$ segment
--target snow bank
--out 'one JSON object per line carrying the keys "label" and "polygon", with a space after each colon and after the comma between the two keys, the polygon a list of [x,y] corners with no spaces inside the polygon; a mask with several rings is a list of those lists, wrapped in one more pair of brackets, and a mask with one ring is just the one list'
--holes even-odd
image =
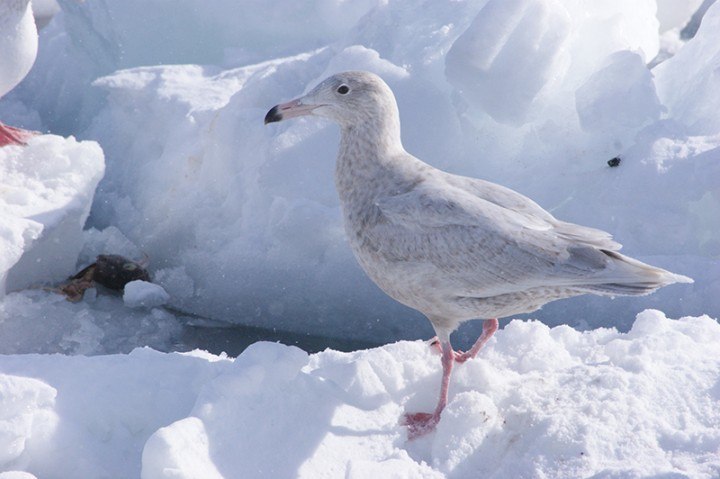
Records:
{"label": "snow bank", "polygon": [[[79,356],[4,356],[0,359],[5,384],[18,384],[4,396],[6,401],[17,403],[17,409],[3,409],[5,428],[12,432],[18,445],[13,456],[0,463],[0,470],[25,470],[41,478],[96,477],[140,477],[139,457],[147,437],[159,428],[190,411],[200,387],[218,373],[216,359],[198,353],[194,355],[163,354],[148,350],[136,350],[132,354],[91,358]],[[29,422],[35,416],[32,428],[8,427],[26,417]]]}
{"label": "snow bank", "polygon": [[310,356],[296,348],[270,343],[256,343],[235,360],[201,353],[164,354],[141,348],[128,355],[96,357],[0,356],[3,442],[0,470],[24,471],[42,478],[87,477],[200,478],[265,477],[425,477],[429,478],[498,477],[678,477],[711,478],[720,474],[720,414],[717,406],[720,399],[720,324],[707,317],[668,320],[661,312],[643,311],[626,335],[609,328],[582,333],[565,326],[550,328],[538,322],[511,321],[476,359],[455,368],[449,404],[435,433],[410,443],[397,420],[403,412],[432,408],[441,374],[439,356],[424,342],[401,342],[370,350],[344,354],[329,350]]}
{"label": "snow bank", "polygon": [[[410,152],[443,169],[496,181],[529,195],[560,218],[612,231],[627,254],[695,278],[695,285],[672,286],[649,298],[617,299],[580,298],[549,306],[533,316],[549,324],[569,323],[582,328],[613,324],[628,329],[636,312],[651,306],[674,316],[708,313],[720,317],[720,259],[718,184],[720,135],[716,86],[711,80],[716,63],[720,6],[711,7],[696,37],[685,45],[678,32],[694,9],[694,1],[678,6],[652,1],[467,0],[449,3],[321,1],[258,3],[252,15],[239,15],[237,2],[177,1],[174,6],[174,22],[166,22],[165,1],[74,2],[61,1],[63,9],[41,33],[41,51],[31,76],[3,104],[18,118],[101,142],[108,165],[94,202],[89,225],[100,231],[116,227],[138,251],[149,254],[153,276],[169,293],[171,306],[217,320],[286,330],[377,341],[432,334],[425,319],[388,299],[360,271],[345,242],[332,176],[338,128],[313,118],[264,127],[262,120],[270,106],[298,95],[332,72],[353,68],[375,71],[386,79],[398,96],[405,145]],[[677,55],[650,71],[646,66],[659,51],[659,28],[675,33]],[[610,169],[606,161],[620,154],[622,164]],[[473,337],[476,326],[468,326],[460,336]]]}
{"label": "snow bank", "polygon": [[[309,48],[317,48],[339,39],[372,7],[384,3],[377,0],[365,0],[350,2],[335,0],[309,0],[286,2],[266,2],[261,0],[239,3],[232,0],[223,0],[210,3],[200,0],[180,0],[172,3],[172,21],[168,21],[167,3],[163,1],[127,0],[113,0],[105,2],[78,2],[74,0],[58,0],[62,10],[42,32],[42,43],[34,69],[12,96],[44,113],[43,126],[59,133],[68,134],[87,124],[103,101],[98,91],[89,90],[90,83],[97,78],[123,68],[143,65],[192,63],[236,66],[301,52]],[[298,18],[306,20],[297,25]]]}
{"label": "snow bank", "polygon": [[34,136],[25,147],[9,146],[0,149],[0,253],[0,297],[6,292],[66,279],[73,272],[82,246],[82,230],[89,212],[95,189],[104,172],[103,154],[97,143],[88,141],[80,142],[71,137],[66,139],[51,135]]}

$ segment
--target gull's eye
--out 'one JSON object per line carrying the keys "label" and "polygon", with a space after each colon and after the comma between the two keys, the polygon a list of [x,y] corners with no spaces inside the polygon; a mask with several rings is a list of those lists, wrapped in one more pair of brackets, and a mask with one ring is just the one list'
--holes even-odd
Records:
{"label": "gull's eye", "polygon": [[342,85],[341,85],[337,88],[337,92],[343,95],[347,94],[349,91],[350,90],[348,86],[344,84]]}

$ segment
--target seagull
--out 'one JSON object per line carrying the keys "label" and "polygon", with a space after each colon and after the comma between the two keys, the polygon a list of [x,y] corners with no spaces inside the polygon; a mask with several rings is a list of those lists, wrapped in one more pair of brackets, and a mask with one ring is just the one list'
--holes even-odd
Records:
{"label": "seagull", "polygon": [[[35,61],[38,45],[38,36],[29,0],[0,0],[0,97],[12,90],[27,74]],[[0,123],[0,147],[10,144],[24,144],[34,133]]]}
{"label": "seagull", "polygon": [[[332,75],[302,97],[273,107],[264,118],[266,124],[305,115],[324,117],[337,122],[342,130],[334,180],[341,203],[346,235],[354,255],[366,274],[388,295],[403,304],[424,313],[433,326],[441,352],[442,376],[439,401],[433,413],[405,413],[400,423],[408,427],[409,440],[434,430],[448,401],[448,391],[453,364],[474,358],[498,328],[498,318],[535,311],[550,301],[589,293],[606,296],[645,295],[672,283],[692,283],[692,279],[646,264],[617,252],[622,247],[603,231],[558,220],[530,199],[513,190],[484,180],[450,174],[433,167],[406,152],[402,144],[398,107],[391,89],[378,75],[362,71],[350,71]],[[484,319],[482,334],[468,352],[453,350],[449,336],[464,320]]]}

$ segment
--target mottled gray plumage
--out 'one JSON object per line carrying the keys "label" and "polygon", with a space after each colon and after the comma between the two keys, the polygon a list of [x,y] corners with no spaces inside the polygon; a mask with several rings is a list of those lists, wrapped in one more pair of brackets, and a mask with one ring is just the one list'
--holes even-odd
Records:
{"label": "mottled gray plumage", "polygon": [[[388,86],[376,75],[366,72],[346,72],[329,77],[302,99],[300,104],[314,115],[331,118],[341,125],[342,133],[335,178],[344,216],[346,230],[353,252],[366,272],[389,296],[427,315],[440,335],[449,334],[462,321],[475,318],[495,318],[533,311],[552,300],[588,293],[607,295],[642,295],[672,283],[692,280],[645,264],[618,253],[620,247],[607,232],[560,221],[528,198],[510,189],[482,180],[453,175],[429,166],[405,151],[401,143],[399,116],[394,96]],[[341,84],[349,87],[346,94],[337,93]]]}
{"label": "mottled gray plumage", "polygon": [[[342,133],[335,178],[351,248],[363,269],[380,288],[396,300],[425,314],[433,324],[442,344],[444,373],[440,401],[434,414],[407,415],[406,422],[416,436],[434,427],[447,400],[447,388],[453,357],[448,335],[463,321],[475,318],[489,319],[534,311],[549,301],[589,293],[604,295],[644,295],[671,283],[693,280],[643,263],[618,253],[620,246],[606,232],[558,220],[527,197],[507,188],[486,181],[449,174],[424,163],[405,151],[401,143],[399,114],[393,92],[378,76],[365,72],[344,72],[328,78],[302,98],[274,107],[265,118],[266,123],[308,114],[330,118],[340,124]],[[476,353],[497,327],[496,321],[484,333],[470,354],[455,353],[455,360],[463,361]]]}

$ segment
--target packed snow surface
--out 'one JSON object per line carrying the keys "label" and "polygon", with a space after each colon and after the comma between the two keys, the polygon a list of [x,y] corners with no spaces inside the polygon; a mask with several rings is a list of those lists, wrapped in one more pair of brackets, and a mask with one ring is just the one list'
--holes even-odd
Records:
{"label": "packed snow surface", "polygon": [[434,434],[409,442],[398,420],[404,411],[424,410],[433,404],[441,372],[438,354],[424,342],[403,342],[348,354],[330,350],[310,355],[297,348],[273,343],[256,343],[235,359],[198,352],[166,354],[140,348],[125,356],[0,356],[0,471],[21,470],[43,479],[76,477],[209,478],[261,478],[276,477],[331,478],[405,477],[410,478],[529,477],[666,477],[711,478],[720,475],[720,324],[707,317],[669,319],[656,310],[641,312],[626,335],[610,328],[581,333],[567,326],[548,327],[539,322],[513,321],[499,331],[477,358],[457,367],[451,386],[450,401]]}

